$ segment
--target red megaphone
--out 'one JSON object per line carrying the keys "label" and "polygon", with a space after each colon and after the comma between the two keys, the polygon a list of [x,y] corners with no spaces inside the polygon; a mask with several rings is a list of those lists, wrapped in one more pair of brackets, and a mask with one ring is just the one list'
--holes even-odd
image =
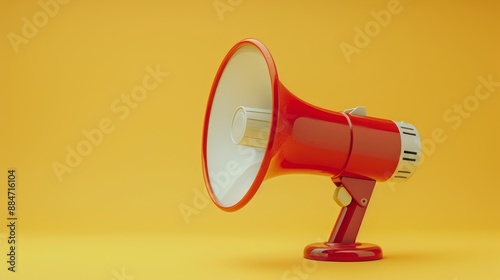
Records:
{"label": "red megaphone", "polygon": [[359,107],[339,112],[323,109],[309,104],[296,97],[279,81],[277,71],[271,54],[263,44],[253,39],[246,39],[237,43],[226,55],[215,77],[208,101],[203,132],[203,168],[206,185],[211,198],[218,207],[226,211],[235,211],[247,204],[265,179],[289,173],[304,173],[330,176],[336,186],[334,200],[343,207],[328,242],[308,245],[303,254],[308,259],[335,261],[350,261],[373,260],[382,258],[382,250],[376,245],[356,242],[356,237],[376,181],[405,181],[414,173],[420,158],[420,139],[417,129],[411,124],[366,116],[365,107]]}

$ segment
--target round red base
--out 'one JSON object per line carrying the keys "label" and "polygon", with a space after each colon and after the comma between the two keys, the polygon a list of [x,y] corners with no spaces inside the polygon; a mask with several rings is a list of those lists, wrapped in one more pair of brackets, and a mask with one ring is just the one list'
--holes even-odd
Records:
{"label": "round red base", "polygon": [[316,243],[308,245],[304,250],[304,257],[311,260],[328,261],[350,262],[359,261],[368,261],[382,259],[383,255],[380,247],[376,245],[367,243],[354,243],[350,244],[334,243],[329,243],[325,242],[323,243]]}

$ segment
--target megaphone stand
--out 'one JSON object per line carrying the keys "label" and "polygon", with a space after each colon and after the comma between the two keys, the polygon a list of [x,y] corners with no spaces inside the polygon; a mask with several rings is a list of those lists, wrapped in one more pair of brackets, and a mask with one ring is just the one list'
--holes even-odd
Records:
{"label": "megaphone stand", "polygon": [[356,242],[356,238],[373,191],[376,181],[372,180],[347,177],[331,178],[337,187],[334,194],[334,199],[342,208],[332,232],[327,242],[310,244],[304,250],[304,257],[308,259],[324,261],[343,261],[347,262],[360,261],[367,261],[381,259],[383,256],[381,248],[374,244]]}

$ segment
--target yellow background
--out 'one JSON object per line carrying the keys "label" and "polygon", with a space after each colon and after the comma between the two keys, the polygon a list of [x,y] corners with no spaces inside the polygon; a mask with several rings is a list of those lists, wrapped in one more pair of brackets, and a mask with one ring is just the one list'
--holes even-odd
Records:
{"label": "yellow background", "polygon": [[[307,279],[500,279],[500,221],[498,163],[500,87],[494,87],[489,97],[473,104],[479,76],[500,82],[500,5],[498,1],[401,1],[402,12],[394,15],[348,62],[339,45],[344,42],[354,46],[355,30],[375,21],[370,11],[386,10],[390,1],[210,1],[74,1],[58,5],[59,11],[16,51],[9,39],[10,31],[21,36],[24,16],[29,21],[43,9],[37,1],[0,1],[0,112],[0,181],[6,181],[8,167],[17,169],[18,263],[16,273],[7,272],[6,183],[1,183],[0,198],[0,279],[11,279]],[[412,179],[401,185],[378,184],[357,240],[379,244],[384,250],[385,260],[366,263],[314,263],[301,259],[304,245],[327,238],[340,208],[332,200],[333,186],[328,178],[303,175],[286,176],[266,181],[249,205],[235,213],[222,212],[206,199],[201,167],[201,138],[205,106],[213,77],[225,53],[239,40],[248,37],[259,38],[272,52],[282,82],[299,97],[315,105],[338,111],[363,104],[371,116],[410,122],[417,126],[424,141],[424,160]],[[52,165],[55,161],[64,164],[68,146],[73,148],[86,139],[81,130],[97,129],[102,119],[110,119],[116,128],[59,182]],[[170,73],[124,120],[110,106],[143,82],[148,67]],[[471,111],[452,122],[442,116],[464,102]],[[231,8],[218,14],[213,2]],[[183,218],[180,209],[191,209],[191,215]]]}

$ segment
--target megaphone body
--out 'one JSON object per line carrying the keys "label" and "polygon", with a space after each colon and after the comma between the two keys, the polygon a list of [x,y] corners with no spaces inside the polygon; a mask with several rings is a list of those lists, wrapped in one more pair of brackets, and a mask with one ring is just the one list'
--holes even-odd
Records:
{"label": "megaphone body", "polygon": [[277,176],[292,173],[318,174],[330,177],[337,187],[334,194],[334,200],[343,207],[328,242],[308,245],[303,253],[306,258],[317,260],[336,261],[354,261],[382,259],[382,250],[376,245],[356,242],[356,237],[376,181],[405,181],[413,174],[420,159],[420,139],[417,129],[411,124],[367,116],[364,106],[338,112],[325,109],[306,103],[294,95],[280,82],[272,56],[263,44],[253,39],[245,39],[236,44],[225,57],[216,75],[209,97],[204,123],[202,160],[206,186],[212,200],[220,208],[226,211],[236,211],[248,203],[264,180]]}

